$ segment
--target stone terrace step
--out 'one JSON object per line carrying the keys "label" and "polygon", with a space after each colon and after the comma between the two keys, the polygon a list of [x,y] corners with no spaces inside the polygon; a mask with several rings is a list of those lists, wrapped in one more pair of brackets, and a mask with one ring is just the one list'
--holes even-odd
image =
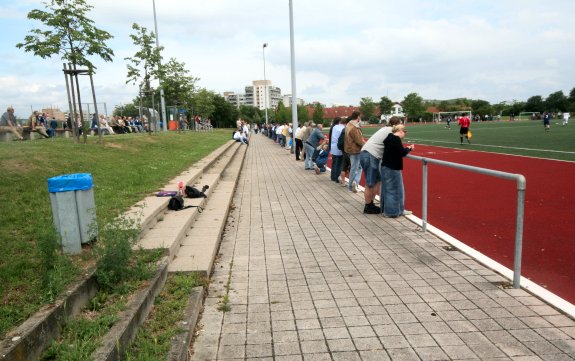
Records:
{"label": "stone terrace step", "polygon": [[[168,250],[168,257],[170,261],[172,260],[181,246],[182,241],[191,231],[192,225],[201,214],[203,208],[212,202],[212,197],[217,203],[218,195],[218,183],[222,174],[228,173],[230,168],[236,170],[238,161],[236,159],[240,154],[242,162],[246,149],[240,148],[240,144],[236,142],[231,145],[218,159],[211,163],[211,167],[205,169],[205,172],[200,177],[196,177],[196,181],[201,181],[196,187],[201,188],[205,183],[211,187],[206,191],[207,198],[189,199],[185,197],[185,205],[198,206],[202,208],[189,208],[179,211],[165,211],[163,219],[155,224],[151,229],[144,233],[140,241],[136,247],[146,249],[164,248]],[[226,218],[219,221],[223,224]]]}
{"label": "stone terrace step", "polygon": [[190,272],[194,271],[201,272],[207,276],[209,275],[218,249],[221,237],[228,215],[229,209],[245,156],[247,147],[242,147],[231,164],[227,167],[226,172],[222,175],[222,179],[212,194],[204,210],[197,218],[187,235],[182,241],[181,246],[168,268],[168,272]]}
{"label": "stone terrace step", "polygon": [[[150,229],[160,220],[164,218],[169,200],[169,197],[158,197],[155,195],[151,195],[138,202],[123,215],[126,219],[139,222],[143,235]],[[177,190],[177,183],[181,180],[186,185],[190,185],[200,181],[205,182],[201,185],[208,183],[201,177],[217,162],[223,160],[223,156],[229,151],[237,148],[237,142],[229,141],[201,160],[175,178],[171,180],[160,190],[165,191],[172,191]]]}

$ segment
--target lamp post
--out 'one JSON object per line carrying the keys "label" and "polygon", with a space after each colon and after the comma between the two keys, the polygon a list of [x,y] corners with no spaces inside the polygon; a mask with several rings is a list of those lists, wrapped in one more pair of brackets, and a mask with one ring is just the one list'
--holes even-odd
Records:
{"label": "lamp post", "polygon": [[262,47],[263,56],[263,60],[264,80],[264,97],[265,117],[265,123],[267,126],[268,122],[268,111],[267,100],[268,96],[267,87],[266,70],[265,65],[265,48],[266,48],[268,44],[264,43]]}
{"label": "lamp post", "polygon": [[294,32],[293,19],[293,7],[292,0],[289,0],[289,11],[290,33],[290,52],[291,74],[292,100],[291,104],[292,110],[292,117],[293,129],[297,129],[298,125],[297,104],[296,83],[295,58]]}
{"label": "lamp post", "polygon": [[[164,92],[163,88],[161,84],[161,80],[159,77],[158,79],[160,91],[161,117],[163,125],[162,129],[163,131],[167,131],[166,111],[165,105]],[[159,43],[157,23],[156,16],[155,0],[152,0],[153,4],[154,24],[155,28],[156,46],[159,50]],[[160,64],[158,64],[158,70],[160,70]]]}

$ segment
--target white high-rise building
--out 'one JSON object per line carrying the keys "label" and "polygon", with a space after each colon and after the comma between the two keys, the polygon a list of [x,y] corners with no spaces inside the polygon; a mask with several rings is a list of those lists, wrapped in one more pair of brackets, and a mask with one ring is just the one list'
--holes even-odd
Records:
{"label": "white high-rise building", "polygon": [[254,80],[251,86],[245,86],[245,94],[236,94],[232,92],[225,92],[224,95],[227,101],[238,106],[243,105],[250,105],[256,107],[261,110],[263,110],[267,107],[269,109],[275,109],[282,100],[281,89],[278,87],[272,86],[270,80]]}

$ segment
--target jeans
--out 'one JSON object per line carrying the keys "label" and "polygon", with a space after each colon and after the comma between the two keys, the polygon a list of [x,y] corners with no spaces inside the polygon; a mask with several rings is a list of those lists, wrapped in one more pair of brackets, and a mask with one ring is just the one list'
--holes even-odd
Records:
{"label": "jeans", "polygon": [[333,155],[332,153],[332,159],[331,170],[330,179],[335,182],[338,181],[338,177],[340,176],[341,172],[343,157],[343,155]]}
{"label": "jeans", "polygon": [[351,162],[350,168],[349,181],[348,188],[351,192],[353,183],[355,180],[356,185],[359,185],[361,175],[360,154],[361,153],[356,153],[358,154],[350,154],[350,164]]}
{"label": "jeans", "polygon": [[308,169],[312,169],[314,168],[314,164],[312,160],[312,156],[315,150],[315,148],[307,143],[305,143],[305,152],[306,150],[305,159],[305,168]]}
{"label": "jeans", "polygon": [[381,168],[382,176],[382,192],[380,196],[383,200],[384,206],[383,210],[384,216],[393,217],[397,217],[402,215],[404,211],[404,205],[405,197],[404,188],[401,170],[394,170],[384,166]]}

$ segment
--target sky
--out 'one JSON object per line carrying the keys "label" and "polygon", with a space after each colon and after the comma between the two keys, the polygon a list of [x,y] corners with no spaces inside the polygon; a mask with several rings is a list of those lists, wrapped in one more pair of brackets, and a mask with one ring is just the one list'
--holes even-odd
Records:
{"label": "sky", "polygon": [[[504,101],[524,101],[535,95],[546,96],[561,89],[567,96],[575,86],[575,0],[329,0],[293,0],[296,95],[307,103],[317,101],[327,105],[358,105],[362,97],[370,97],[377,102],[383,96],[399,102],[408,94],[415,92],[425,99],[450,99],[464,97],[498,103]],[[192,76],[200,78],[196,86],[220,93],[227,91],[243,93],[244,87],[264,77],[264,50],[266,78],[286,94],[292,94],[290,45],[289,0],[209,0],[156,0],[156,10],[159,40],[165,62],[172,57],[184,63]],[[32,29],[44,27],[41,23],[25,18],[30,10],[46,8],[40,0],[0,0],[0,111],[10,104],[16,108],[16,114],[25,117],[33,109],[54,106],[67,109],[67,98],[61,58],[57,55],[50,59],[42,59],[15,47]],[[97,68],[94,78],[98,103],[105,103],[108,114],[115,106],[131,102],[138,93],[137,86],[126,83],[127,68],[125,59],[137,51],[130,38],[133,22],[154,31],[153,5],[151,0],[85,0],[95,8],[87,16],[115,37],[106,44],[115,52],[113,63],[91,58]],[[82,77],[82,94],[86,100],[90,97],[88,77]]]}

